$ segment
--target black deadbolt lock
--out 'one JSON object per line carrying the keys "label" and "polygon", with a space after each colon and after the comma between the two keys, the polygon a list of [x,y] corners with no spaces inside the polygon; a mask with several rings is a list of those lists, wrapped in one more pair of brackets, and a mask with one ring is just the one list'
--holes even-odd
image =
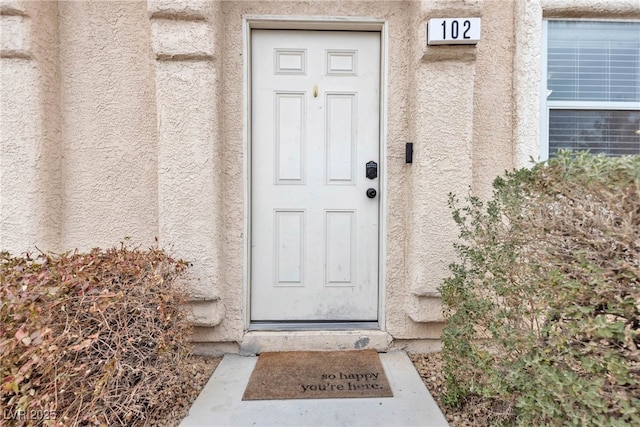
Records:
{"label": "black deadbolt lock", "polygon": [[378,175],[377,171],[378,167],[377,163],[373,161],[370,161],[366,163],[366,177],[370,179],[376,179]]}

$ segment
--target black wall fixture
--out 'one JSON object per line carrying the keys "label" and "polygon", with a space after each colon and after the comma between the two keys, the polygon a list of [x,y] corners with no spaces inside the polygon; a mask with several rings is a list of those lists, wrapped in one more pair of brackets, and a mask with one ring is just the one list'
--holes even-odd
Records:
{"label": "black wall fixture", "polygon": [[407,142],[406,145],[406,151],[405,162],[408,163],[412,163],[413,161],[413,143],[411,142]]}

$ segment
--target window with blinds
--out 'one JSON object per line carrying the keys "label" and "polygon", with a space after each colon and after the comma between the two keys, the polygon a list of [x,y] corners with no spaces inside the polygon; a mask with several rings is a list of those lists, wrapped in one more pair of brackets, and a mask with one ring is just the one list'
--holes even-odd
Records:
{"label": "window with blinds", "polygon": [[545,20],[546,41],[544,79],[547,88],[543,88],[544,116],[546,120],[546,139],[549,157],[553,157],[558,149],[589,150],[594,153],[604,153],[611,156],[640,154],[640,22],[634,21],[618,22]]}

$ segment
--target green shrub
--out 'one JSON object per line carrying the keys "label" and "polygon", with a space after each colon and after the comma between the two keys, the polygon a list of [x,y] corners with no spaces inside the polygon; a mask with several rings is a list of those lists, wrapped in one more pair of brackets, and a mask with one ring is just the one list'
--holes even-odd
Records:
{"label": "green shrub", "polygon": [[527,169],[517,170],[495,180],[493,199],[485,203],[471,196],[462,207],[454,196],[449,196],[454,218],[460,228],[460,243],[455,246],[460,260],[450,266],[452,274],[441,286],[447,325],[443,333],[446,388],[445,402],[452,406],[463,404],[469,396],[479,396],[493,401],[497,424],[608,426],[640,425],[640,207],[640,156],[615,158],[564,152],[556,158]]}
{"label": "green shrub", "polygon": [[105,250],[95,249],[85,254],[75,253],[14,257],[5,252],[0,254],[0,402],[4,419],[19,425],[131,425],[143,423],[157,410],[171,404],[181,393],[180,372],[186,361],[189,329],[183,304],[183,294],[176,284],[176,279],[186,266],[185,262],[173,260],[158,248],[144,251],[124,247]]}

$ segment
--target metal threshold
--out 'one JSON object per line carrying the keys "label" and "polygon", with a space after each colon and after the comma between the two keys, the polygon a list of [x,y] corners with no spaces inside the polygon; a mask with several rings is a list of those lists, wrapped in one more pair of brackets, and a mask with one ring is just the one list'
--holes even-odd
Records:
{"label": "metal threshold", "polygon": [[344,322],[326,321],[304,322],[290,322],[292,321],[276,322],[271,321],[257,322],[250,322],[249,331],[340,331],[363,330],[380,330],[380,324],[376,321],[358,321]]}

